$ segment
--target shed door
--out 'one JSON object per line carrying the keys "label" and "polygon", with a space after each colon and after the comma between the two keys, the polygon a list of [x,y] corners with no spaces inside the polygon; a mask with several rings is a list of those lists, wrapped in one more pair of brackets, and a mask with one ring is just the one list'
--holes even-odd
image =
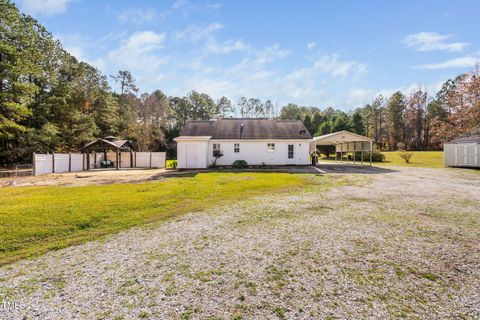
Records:
{"label": "shed door", "polygon": [[186,167],[189,168],[197,168],[197,146],[195,145],[186,145]]}
{"label": "shed door", "polygon": [[455,148],[455,164],[460,166],[461,165],[477,165],[478,157],[478,148],[476,144],[465,144],[461,145],[456,145]]}
{"label": "shed door", "polygon": [[466,145],[466,152],[467,150],[466,159],[467,157],[466,161],[468,165],[476,165],[477,163],[477,146],[476,144]]}
{"label": "shed door", "polygon": [[465,163],[465,157],[466,149],[464,145],[456,145],[455,148],[455,161],[456,165],[464,165]]}

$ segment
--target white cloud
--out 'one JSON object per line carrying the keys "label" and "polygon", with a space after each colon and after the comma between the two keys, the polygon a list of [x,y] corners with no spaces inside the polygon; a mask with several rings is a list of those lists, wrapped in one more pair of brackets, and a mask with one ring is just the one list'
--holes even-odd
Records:
{"label": "white cloud", "polygon": [[433,63],[416,66],[414,67],[417,69],[438,70],[439,69],[462,68],[470,68],[476,65],[476,64],[480,64],[480,57],[468,56],[450,59],[445,61],[437,63]]}
{"label": "white cloud", "polygon": [[19,0],[19,4],[22,11],[31,15],[43,14],[44,15],[50,15],[59,14],[65,12],[67,7],[68,2],[70,2],[73,0]]}
{"label": "white cloud", "polygon": [[219,2],[215,3],[211,3],[206,5],[207,10],[208,9],[215,10],[219,9],[223,7],[223,4]]}
{"label": "white cloud", "polygon": [[180,8],[189,4],[189,2],[185,0],[177,0],[173,3],[172,7],[176,9]]}
{"label": "white cloud", "polygon": [[316,47],[316,43],[314,42],[308,42],[306,45],[306,47],[310,50]]}
{"label": "white cloud", "polygon": [[189,41],[194,42],[198,42],[203,40],[207,40],[212,38],[214,33],[224,27],[221,23],[211,23],[202,26],[192,25],[183,30],[178,31],[174,32],[173,36],[176,40],[185,42]]}
{"label": "white cloud", "polygon": [[432,32],[420,32],[418,33],[409,35],[405,37],[403,41],[407,47],[412,47],[419,51],[433,51],[437,50],[440,51],[457,52],[462,51],[469,43],[457,42],[451,42],[447,41],[453,36],[449,35],[443,35],[438,33]]}
{"label": "white cloud", "polygon": [[206,47],[207,52],[209,52],[215,54],[226,54],[235,51],[249,50],[251,48],[241,40],[228,40],[221,43],[219,43],[213,40],[207,42]]}
{"label": "white cloud", "polygon": [[374,97],[376,93],[372,90],[368,89],[356,88],[352,88],[347,94],[347,98],[346,102],[349,104],[354,105],[361,105],[371,101]]}
{"label": "white cloud", "polygon": [[357,76],[362,75],[368,70],[366,64],[360,63],[356,61],[352,60],[348,61],[341,61],[335,53],[331,55],[324,55],[319,57],[314,63],[314,68],[320,72],[327,73],[336,76],[345,77],[351,75]]}
{"label": "white cloud", "polygon": [[117,14],[117,18],[120,22],[125,23],[133,23],[138,25],[150,22],[156,19],[162,18],[162,15],[158,13],[156,9],[152,8],[129,8],[122,11]]}
{"label": "white cloud", "polygon": [[118,48],[110,52],[108,55],[109,60],[119,66],[130,68],[134,71],[147,70],[153,70],[160,65],[167,63],[167,58],[156,55],[155,52],[159,49],[163,47],[166,39],[166,33],[156,33],[152,31],[143,31],[141,32],[137,32],[133,34]]}

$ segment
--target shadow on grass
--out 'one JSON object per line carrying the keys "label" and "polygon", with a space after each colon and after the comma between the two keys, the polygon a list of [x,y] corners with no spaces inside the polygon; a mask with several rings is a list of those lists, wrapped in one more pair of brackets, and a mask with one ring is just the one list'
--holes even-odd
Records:
{"label": "shadow on grass", "polygon": [[203,173],[216,173],[220,172],[231,173],[276,173],[299,174],[303,174],[318,175],[322,173],[317,170],[311,166],[274,166],[276,167],[258,168],[254,168],[236,169],[229,167],[225,167],[202,169],[192,169],[170,170],[166,172],[160,173],[151,177],[150,180],[157,180],[166,178],[183,177],[194,177],[198,174]]}
{"label": "shadow on grass", "polygon": [[340,173],[345,174],[351,173],[368,174],[385,174],[399,172],[396,170],[375,166],[332,163],[321,163],[314,166],[281,166],[262,168],[256,168],[236,169],[229,167],[224,167],[204,169],[193,169],[171,170],[152,176],[150,180],[156,180],[168,178],[183,177],[194,177],[198,174],[225,172],[226,173],[276,173],[299,174],[319,175]]}

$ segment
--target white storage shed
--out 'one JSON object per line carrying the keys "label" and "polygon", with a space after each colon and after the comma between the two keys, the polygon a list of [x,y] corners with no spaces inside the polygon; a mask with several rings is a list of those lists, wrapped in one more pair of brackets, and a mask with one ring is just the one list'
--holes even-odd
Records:
{"label": "white storage shed", "polygon": [[476,135],[467,136],[459,138],[444,144],[444,165],[447,167],[480,167],[480,134],[474,134]]}

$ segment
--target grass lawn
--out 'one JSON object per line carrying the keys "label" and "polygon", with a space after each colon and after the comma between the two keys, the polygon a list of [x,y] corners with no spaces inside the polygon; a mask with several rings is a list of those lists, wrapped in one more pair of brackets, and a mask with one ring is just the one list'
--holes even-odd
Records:
{"label": "grass lawn", "polygon": [[215,173],[200,173],[193,176],[172,178],[161,181],[136,184],[119,184],[73,187],[14,187],[0,188],[0,196],[2,203],[0,210],[0,266],[18,259],[39,254],[96,238],[144,223],[160,221],[189,212],[206,208],[226,201],[242,199],[249,196],[289,189],[312,184],[312,175],[277,173]]}
{"label": "grass lawn", "polygon": [[399,156],[401,152],[395,151],[389,152],[381,152],[386,156],[385,162],[381,163],[375,163],[375,165],[380,165],[384,164],[389,165],[404,166],[421,167],[440,168],[444,168],[443,161],[443,151],[412,151],[413,156],[408,164]]}

